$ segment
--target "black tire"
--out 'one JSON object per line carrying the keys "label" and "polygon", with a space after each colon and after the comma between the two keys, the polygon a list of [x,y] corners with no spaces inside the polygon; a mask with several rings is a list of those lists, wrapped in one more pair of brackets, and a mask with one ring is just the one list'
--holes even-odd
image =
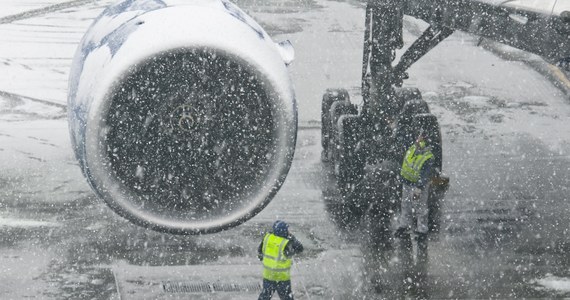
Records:
{"label": "black tire", "polygon": [[353,115],[357,113],[356,106],[347,101],[335,101],[331,104],[329,119],[330,117],[330,124],[329,137],[328,144],[326,150],[329,159],[332,160],[334,166],[334,160],[338,157],[337,150],[343,146],[339,144],[339,137],[340,139],[338,120],[343,115]]}
{"label": "black tire", "polygon": [[339,145],[334,162],[335,169],[335,173],[337,177],[337,184],[342,195],[345,196],[349,193],[356,183],[360,180],[364,166],[360,158],[357,154],[357,145],[360,139],[359,134],[361,127],[361,118],[353,114],[348,115],[342,115],[339,119],[338,123],[339,129]]}
{"label": "black tire", "polygon": [[443,196],[438,195],[442,192],[438,191],[441,188],[432,186],[430,190],[428,201],[428,228],[429,232],[434,233],[439,233],[441,226],[441,207]]}
{"label": "black tire", "polygon": [[350,102],[348,91],[344,89],[327,89],[322,98],[321,113],[321,142],[323,149],[323,159],[327,160],[329,145],[331,129],[332,123],[330,117],[330,110],[333,103],[337,101],[346,102]]}
{"label": "black tire", "polygon": [[377,195],[375,201],[369,206],[364,215],[364,227],[369,235],[368,242],[374,249],[378,249],[384,251],[391,250],[393,246],[392,224],[391,224],[394,211],[392,208],[393,204],[393,193],[390,189],[390,187],[383,187],[385,194]]}
{"label": "black tire", "polygon": [[434,167],[441,171],[442,167],[442,138],[439,123],[436,116],[430,113],[425,113],[421,114],[418,114],[413,117],[412,128],[413,126],[413,133],[416,137],[422,129],[426,135],[426,138],[430,141],[429,143],[432,148],[432,152],[435,160]]}
{"label": "black tire", "polygon": [[401,185],[396,172],[399,168],[397,165],[387,162],[372,168],[368,168],[357,188],[358,195],[357,198],[360,202],[364,220],[363,226],[368,234],[368,244],[377,249],[389,250],[393,245],[392,229],[391,222],[393,216],[400,204],[401,190]]}
{"label": "black tire", "polygon": [[436,180],[432,184],[430,191],[428,202],[429,211],[428,222],[428,228],[431,233],[438,233],[441,228],[441,212],[444,199],[446,193],[449,187],[449,177],[438,174]]}
{"label": "black tire", "polygon": [[406,150],[412,145],[416,138],[418,132],[414,126],[413,122],[415,115],[430,113],[429,106],[421,97],[420,91],[415,91],[412,89],[408,89],[407,92],[401,92],[406,101],[396,121],[396,127],[394,131],[394,156],[397,160],[401,161]]}
{"label": "black tire", "polygon": [[[398,99],[397,103],[399,104],[398,111],[402,111],[402,110],[404,106],[408,101],[417,100],[423,100],[422,97],[420,90],[417,88],[406,87],[404,88],[395,88],[395,94]],[[427,102],[426,105],[427,107]]]}

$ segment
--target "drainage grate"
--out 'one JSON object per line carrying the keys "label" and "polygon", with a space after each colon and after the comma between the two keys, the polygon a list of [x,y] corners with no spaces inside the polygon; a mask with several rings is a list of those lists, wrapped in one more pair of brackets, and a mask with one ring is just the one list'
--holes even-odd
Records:
{"label": "drainage grate", "polygon": [[261,291],[261,283],[247,283],[243,284],[227,283],[222,283],[218,282],[212,283],[203,283],[181,282],[163,282],[162,285],[164,291],[168,293],[203,293],[226,292],[257,292]]}

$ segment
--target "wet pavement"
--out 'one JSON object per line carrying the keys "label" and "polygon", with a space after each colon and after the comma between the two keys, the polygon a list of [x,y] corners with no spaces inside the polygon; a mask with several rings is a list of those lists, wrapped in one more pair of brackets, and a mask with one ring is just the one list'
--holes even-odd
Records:
{"label": "wet pavement", "polygon": [[[294,163],[285,184],[268,207],[247,223],[220,233],[201,236],[179,236],[159,233],[138,227],[114,214],[88,187],[71,152],[65,115],[67,74],[75,47],[88,24],[109,1],[71,1],[76,5],[52,9],[62,1],[25,2],[1,16],[0,33],[0,229],[0,299],[253,299],[259,291],[261,268],[256,252],[262,234],[277,219],[288,220],[294,233],[307,250],[294,261],[293,286],[296,299],[459,298],[547,298],[570,296],[565,284],[570,276],[568,229],[570,165],[567,130],[570,111],[568,95],[523,60],[506,59],[477,46],[477,37],[456,33],[410,69],[409,86],[417,86],[441,122],[444,145],[444,171],[452,180],[442,210],[442,230],[430,240],[429,270],[425,286],[416,289],[405,282],[396,250],[378,250],[368,243],[368,232],[361,227],[345,228],[338,220],[338,196],[320,159],[320,98],[326,87],[346,87],[357,104],[359,100],[361,49],[364,15],[361,2],[309,1],[238,1],[278,40],[291,39],[298,55],[290,68],[299,103],[300,128]],[[406,19],[406,42],[425,25]]]}

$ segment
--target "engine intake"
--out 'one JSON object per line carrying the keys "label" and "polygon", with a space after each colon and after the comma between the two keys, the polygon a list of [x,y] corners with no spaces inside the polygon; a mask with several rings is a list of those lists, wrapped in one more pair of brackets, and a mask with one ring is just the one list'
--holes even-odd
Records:
{"label": "engine intake", "polygon": [[[206,5],[186,5],[175,8],[149,4],[146,12],[128,1],[124,1],[106,10],[86,35],[75,58],[70,83],[70,127],[76,154],[85,175],[95,192],[118,213],[139,225],[170,233],[193,234],[217,232],[240,224],[254,216],[269,203],[284,181],[291,163],[295,145],[296,127],[296,107],[291,85],[280,50],[259,26],[236,7],[225,1],[213,1]],[[93,31],[102,29],[101,22],[112,23],[126,15],[130,18],[124,22],[117,22],[114,29],[96,35]],[[209,28],[209,35],[202,32],[204,27]]]}

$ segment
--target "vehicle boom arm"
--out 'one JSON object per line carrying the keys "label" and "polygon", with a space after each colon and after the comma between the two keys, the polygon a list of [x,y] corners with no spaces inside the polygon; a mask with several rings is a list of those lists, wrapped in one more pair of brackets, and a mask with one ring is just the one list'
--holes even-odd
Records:
{"label": "vehicle boom arm", "polygon": [[[441,27],[446,27],[478,35],[540,56],[549,62],[556,63],[570,56],[570,12],[566,11],[558,15],[509,6],[493,4],[489,1],[463,0],[406,0],[404,6],[404,14],[419,18],[433,25],[437,24]],[[513,1],[503,1],[507,3]]]}

